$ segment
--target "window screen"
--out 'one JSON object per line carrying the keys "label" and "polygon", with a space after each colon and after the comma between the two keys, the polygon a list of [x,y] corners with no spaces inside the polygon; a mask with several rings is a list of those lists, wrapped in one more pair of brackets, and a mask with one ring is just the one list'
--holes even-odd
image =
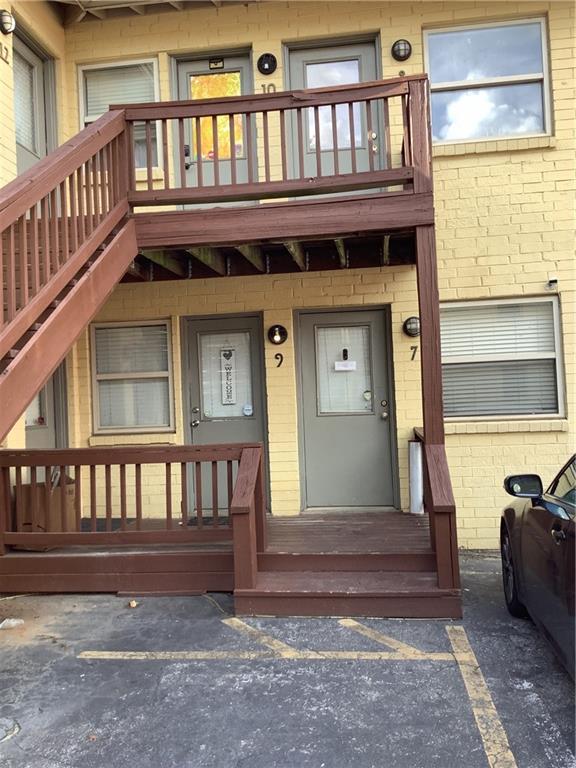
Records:
{"label": "window screen", "polygon": [[554,303],[548,300],[540,302],[495,303],[446,306],[441,309],[441,327],[444,403],[446,417],[551,414],[559,413],[558,376]]}
{"label": "window screen", "polygon": [[168,326],[163,323],[138,326],[99,326],[94,329],[94,348],[95,374],[98,403],[98,429],[165,429],[171,426],[169,339]]}

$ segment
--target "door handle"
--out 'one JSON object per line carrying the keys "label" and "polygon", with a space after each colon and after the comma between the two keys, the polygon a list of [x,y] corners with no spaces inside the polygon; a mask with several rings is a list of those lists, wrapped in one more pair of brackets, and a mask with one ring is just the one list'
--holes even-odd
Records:
{"label": "door handle", "polygon": [[558,545],[566,540],[566,536],[565,532],[561,529],[556,528],[552,528],[550,533],[556,544]]}
{"label": "door handle", "polygon": [[200,425],[200,421],[198,419],[194,419],[191,423],[192,428],[196,428]]}

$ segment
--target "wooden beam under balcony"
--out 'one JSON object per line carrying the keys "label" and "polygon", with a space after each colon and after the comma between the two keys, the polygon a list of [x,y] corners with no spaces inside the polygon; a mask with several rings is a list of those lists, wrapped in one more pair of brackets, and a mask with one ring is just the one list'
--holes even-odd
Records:
{"label": "wooden beam under balcony", "polygon": [[189,248],[187,251],[192,257],[219,275],[223,276],[228,273],[226,257],[217,250],[219,249],[205,246]]}
{"label": "wooden beam under balcony", "polygon": [[238,245],[236,249],[244,258],[247,261],[259,272],[265,272],[266,270],[265,262],[261,247],[256,245]]}
{"label": "wooden beam under balcony", "polygon": [[384,193],[373,195],[310,200],[305,202],[276,203],[250,207],[220,208],[156,213],[138,213],[134,215],[139,247],[143,249],[217,247],[272,242],[284,243],[295,240],[332,240],[352,236],[412,230],[417,226],[434,224],[433,196],[431,192],[392,195]]}
{"label": "wooden beam under balcony", "polygon": [[187,264],[183,261],[163,251],[145,251],[141,256],[175,276],[183,279],[188,278],[188,271]]}
{"label": "wooden beam under balcony", "polygon": [[298,267],[300,271],[306,271],[306,255],[302,243],[298,241],[288,241],[283,244],[294,262]]}

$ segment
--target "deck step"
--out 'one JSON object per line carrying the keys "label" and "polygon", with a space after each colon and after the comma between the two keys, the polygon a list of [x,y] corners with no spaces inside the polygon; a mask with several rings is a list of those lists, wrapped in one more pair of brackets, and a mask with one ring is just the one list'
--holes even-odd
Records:
{"label": "deck step", "polygon": [[354,616],[400,618],[459,618],[461,614],[459,590],[438,589],[436,573],[429,572],[374,571],[370,572],[314,571],[295,572],[259,572],[254,589],[237,589],[234,594],[236,615],[269,616]]}
{"label": "deck step", "polygon": [[373,572],[378,571],[387,572],[431,572],[435,570],[436,564],[435,554],[431,550],[418,552],[370,552],[364,553],[348,552],[267,552],[258,554],[258,570],[262,572],[276,571],[281,572],[307,571],[320,572],[332,571],[351,572]]}

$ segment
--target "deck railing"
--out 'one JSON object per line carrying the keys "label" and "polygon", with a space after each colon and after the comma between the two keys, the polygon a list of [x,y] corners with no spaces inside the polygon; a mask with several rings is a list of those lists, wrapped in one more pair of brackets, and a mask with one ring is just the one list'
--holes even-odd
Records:
{"label": "deck railing", "polygon": [[431,546],[435,553],[439,588],[460,588],[457,547],[456,510],[445,447],[443,444],[427,444],[422,429],[414,428],[415,439],[421,442],[423,450],[424,510],[428,513],[430,530]]}
{"label": "deck railing", "polygon": [[130,137],[130,203],[140,205],[208,203],[253,200],[347,192],[358,190],[394,188],[396,192],[427,191],[431,184],[430,145],[428,122],[428,84],[425,76],[413,76],[338,87],[226,98],[114,106],[124,111]]}
{"label": "deck railing", "polygon": [[33,548],[106,545],[182,544],[194,542],[219,542],[232,540],[232,519],[242,531],[244,520],[250,520],[251,530],[258,531],[258,545],[263,543],[265,515],[262,479],[262,448],[258,445],[230,445],[205,446],[152,446],[99,448],[47,451],[0,451],[0,554],[4,554],[7,547]]}

